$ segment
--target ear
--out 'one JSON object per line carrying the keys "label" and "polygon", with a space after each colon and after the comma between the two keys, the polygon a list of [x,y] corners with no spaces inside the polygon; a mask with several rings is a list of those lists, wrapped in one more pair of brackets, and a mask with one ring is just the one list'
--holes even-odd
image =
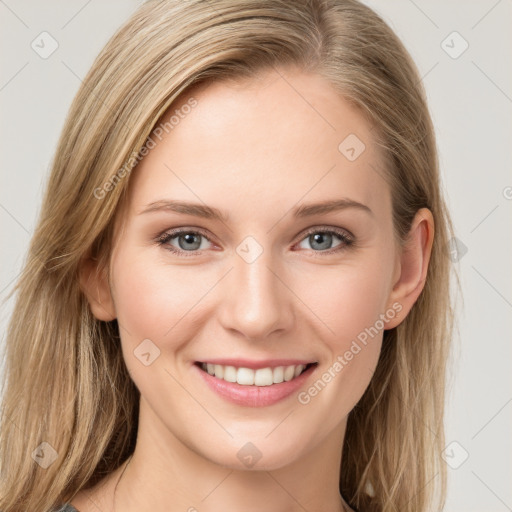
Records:
{"label": "ear", "polygon": [[110,321],[116,318],[115,308],[108,280],[107,272],[104,268],[100,268],[96,259],[89,256],[82,260],[79,273],[80,277],[80,285],[83,291],[86,296],[93,314],[98,320],[105,321]]}
{"label": "ear", "polygon": [[422,207],[415,215],[405,244],[399,257],[396,268],[393,287],[389,298],[388,307],[395,303],[402,304],[401,314],[386,322],[385,329],[390,329],[400,324],[407,315],[416,301],[424,287],[434,238],[434,222],[431,210]]}

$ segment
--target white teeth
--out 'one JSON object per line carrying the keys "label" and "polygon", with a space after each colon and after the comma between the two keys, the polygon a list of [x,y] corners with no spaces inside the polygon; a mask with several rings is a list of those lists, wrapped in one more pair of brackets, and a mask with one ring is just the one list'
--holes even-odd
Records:
{"label": "white teeth", "polygon": [[272,368],[263,368],[261,369],[257,369],[254,373],[254,384],[257,386],[267,386],[273,384],[273,372]]}
{"label": "white teeth", "polygon": [[224,367],[221,365],[215,365],[215,376],[222,379],[224,375]]}
{"label": "white teeth", "polygon": [[237,369],[233,366],[226,366],[225,365],[224,370],[223,380],[233,383],[237,381]]}
{"label": "white teeth", "polygon": [[284,380],[286,381],[290,381],[294,376],[295,366],[291,365],[293,366],[287,366],[284,371]]}
{"label": "white teeth", "polygon": [[239,368],[237,372],[237,383],[243,385],[253,385],[255,380],[255,373],[253,370],[245,368]]}
{"label": "white teeth", "polygon": [[243,385],[269,386],[291,380],[299,376],[305,370],[305,365],[299,365],[281,366],[273,368],[268,367],[255,370],[243,367],[237,368],[233,366],[225,366],[217,364],[207,363],[202,363],[201,367],[211,375],[229,382],[236,383]]}
{"label": "white teeth", "polygon": [[273,369],[273,382],[276,383],[280,383],[284,381],[284,366],[280,366]]}

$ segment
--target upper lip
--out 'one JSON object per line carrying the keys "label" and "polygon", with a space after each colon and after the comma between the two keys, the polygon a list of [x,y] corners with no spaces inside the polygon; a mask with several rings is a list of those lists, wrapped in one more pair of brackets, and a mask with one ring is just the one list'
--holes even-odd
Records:
{"label": "upper lip", "polygon": [[288,359],[276,359],[254,360],[236,358],[231,358],[227,359],[223,358],[216,358],[198,361],[196,362],[202,363],[219,364],[217,365],[228,366],[241,367],[253,369],[258,369],[270,367],[273,368],[281,366],[304,365],[315,363],[317,362],[310,360]]}

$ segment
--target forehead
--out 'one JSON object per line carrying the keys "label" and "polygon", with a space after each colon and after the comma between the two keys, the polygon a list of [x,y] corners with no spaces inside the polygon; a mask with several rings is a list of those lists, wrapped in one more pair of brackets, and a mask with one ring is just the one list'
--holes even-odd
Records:
{"label": "forehead", "polygon": [[130,200],[132,214],[153,201],[168,198],[205,203],[228,212],[232,209],[246,215],[258,213],[259,218],[270,217],[281,209],[288,209],[297,203],[346,197],[369,205],[376,214],[386,214],[390,206],[389,191],[385,182],[381,150],[375,145],[371,126],[358,110],[349,103],[321,76],[290,70],[272,70],[250,79],[223,81],[200,85],[182,94],[168,111],[151,137],[155,144],[133,172],[130,185]]}

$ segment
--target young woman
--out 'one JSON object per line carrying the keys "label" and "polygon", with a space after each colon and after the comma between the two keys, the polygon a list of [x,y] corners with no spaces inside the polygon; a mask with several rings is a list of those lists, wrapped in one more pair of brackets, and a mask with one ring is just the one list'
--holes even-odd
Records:
{"label": "young woman", "polygon": [[444,249],[453,231],[441,192],[434,133],[418,71],[400,41],[380,17],[356,0],[220,0],[216,2],[155,0],[144,3],[103,49],[77,94],[62,133],[25,269],[16,287],[16,303],[7,337],[0,448],[2,512],[63,510],[74,511],[336,511],[423,512],[442,509],[445,493],[443,414],[445,366],[451,330],[450,261]]}

